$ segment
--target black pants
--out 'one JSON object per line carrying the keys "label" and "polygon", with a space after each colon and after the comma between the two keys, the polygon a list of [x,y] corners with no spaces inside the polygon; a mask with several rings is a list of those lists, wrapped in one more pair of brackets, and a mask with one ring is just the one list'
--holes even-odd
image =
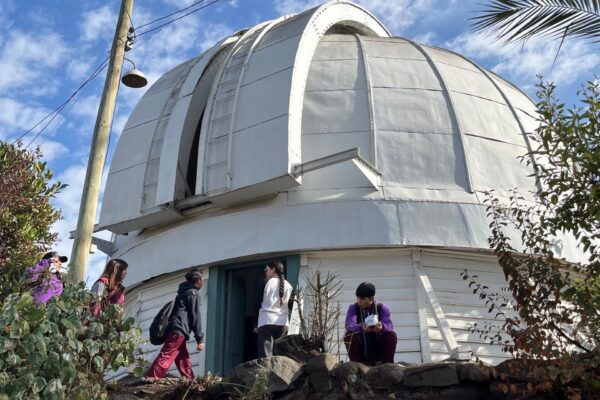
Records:
{"label": "black pants", "polygon": [[286,326],[274,325],[264,325],[259,327],[257,333],[258,337],[257,342],[257,352],[258,358],[271,357],[273,354],[273,342],[277,339],[286,335],[288,329]]}

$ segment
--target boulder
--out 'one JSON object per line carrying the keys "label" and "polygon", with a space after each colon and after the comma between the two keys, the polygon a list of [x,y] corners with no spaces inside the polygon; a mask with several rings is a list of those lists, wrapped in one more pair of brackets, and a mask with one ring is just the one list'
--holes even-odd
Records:
{"label": "boulder", "polygon": [[372,397],[373,393],[366,381],[367,374],[369,373],[369,367],[357,362],[347,362],[338,364],[332,371],[343,393],[347,394],[352,399],[360,399]]}
{"label": "boulder", "polygon": [[391,363],[386,363],[369,369],[366,378],[367,382],[371,388],[388,388],[403,383],[406,367]]}
{"label": "boulder", "polygon": [[290,392],[283,395],[280,399],[283,400],[309,400],[310,397],[306,391],[300,390],[295,390],[297,391]]}
{"label": "boulder", "polygon": [[[288,389],[293,382],[302,374],[302,368],[300,364],[293,359],[283,356],[273,356],[249,361],[239,365],[228,371],[225,377],[227,382],[240,384],[250,389],[256,382],[258,376],[265,380],[265,387],[271,392],[279,392]],[[260,376],[264,374],[264,378]]]}
{"label": "boulder", "polygon": [[336,378],[338,382],[354,383],[359,380],[363,380],[367,375],[369,371],[369,367],[361,363],[353,362],[346,362],[337,364],[332,372]]}
{"label": "boulder", "polygon": [[404,385],[411,387],[421,386],[440,387],[454,385],[459,383],[455,364],[439,363],[433,363],[412,367],[408,367],[405,372],[404,379]]}
{"label": "boulder", "polygon": [[338,358],[328,353],[324,353],[310,360],[306,366],[306,370],[309,376],[309,382],[314,391],[324,393],[333,389],[333,383],[331,375],[332,370],[338,362]]}
{"label": "boulder", "polygon": [[293,359],[301,363],[305,364],[313,358],[321,354],[320,350],[320,346],[316,343],[306,340],[300,335],[297,334],[293,335],[286,335],[274,341],[273,348],[273,354],[285,356]]}
{"label": "boulder", "polygon": [[488,382],[490,379],[490,368],[486,366],[479,365],[474,363],[466,363],[462,364],[457,364],[457,371],[460,381],[466,381],[479,383]]}

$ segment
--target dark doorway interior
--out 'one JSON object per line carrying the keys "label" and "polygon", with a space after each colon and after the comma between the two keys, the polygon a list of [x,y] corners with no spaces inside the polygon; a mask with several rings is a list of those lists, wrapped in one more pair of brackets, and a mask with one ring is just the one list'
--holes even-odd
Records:
{"label": "dark doorway interior", "polygon": [[226,301],[225,308],[225,340],[224,369],[227,370],[243,362],[255,359],[257,355],[256,346],[256,335],[253,330],[255,325],[255,304],[261,282],[264,277],[264,264],[243,268],[235,269],[227,271]]}

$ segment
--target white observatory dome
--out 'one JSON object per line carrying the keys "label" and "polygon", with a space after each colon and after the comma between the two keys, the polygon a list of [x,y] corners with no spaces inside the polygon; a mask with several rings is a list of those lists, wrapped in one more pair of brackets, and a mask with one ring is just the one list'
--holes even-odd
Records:
{"label": "white observatory dome", "polygon": [[[531,169],[517,158],[528,152],[527,134],[536,127],[534,104],[519,88],[457,53],[395,37],[368,11],[347,1],[331,1],[303,13],[264,22],[223,39],[211,49],[164,74],[142,97],[124,128],[111,163],[98,225],[116,234],[106,254],[128,261],[128,308],[145,330],[156,312],[189,267],[199,267],[211,275],[205,297],[208,349],[198,366],[220,372],[242,360],[228,351],[243,345],[232,327],[244,320],[221,307],[248,301],[266,259],[285,258],[292,285],[298,284],[303,272],[319,268],[338,272],[344,281],[343,306],[353,301],[355,285],[366,280],[376,283],[378,298],[390,304],[398,334],[397,360],[425,362],[444,359],[464,345],[473,346],[492,363],[505,358],[501,349],[486,345],[468,331],[468,323],[490,318],[458,274],[465,269],[477,270],[498,288],[505,284],[504,276],[487,243],[489,231],[484,198],[490,188],[503,197],[514,187],[525,193],[536,188]],[[227,285],[243,278],[246,290],[236,298]],[[576,254],[572,243],[563,246],[563,255]]]}

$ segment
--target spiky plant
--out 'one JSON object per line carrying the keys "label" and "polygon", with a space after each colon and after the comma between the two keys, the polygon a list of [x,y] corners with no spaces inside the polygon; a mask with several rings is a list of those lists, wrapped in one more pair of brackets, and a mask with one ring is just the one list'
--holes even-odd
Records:
{"label": "spiky plant", "polygon": [[535,36],[546,36],[556,38],[561,38],[561,42],[568,37],[581,38],[596,42],[600,42],[600,0],[491,0],[481,11],[478,15],[472,18],[474,30],[484,30],[493,29],[498,39],[508,42],[525,41]]}

